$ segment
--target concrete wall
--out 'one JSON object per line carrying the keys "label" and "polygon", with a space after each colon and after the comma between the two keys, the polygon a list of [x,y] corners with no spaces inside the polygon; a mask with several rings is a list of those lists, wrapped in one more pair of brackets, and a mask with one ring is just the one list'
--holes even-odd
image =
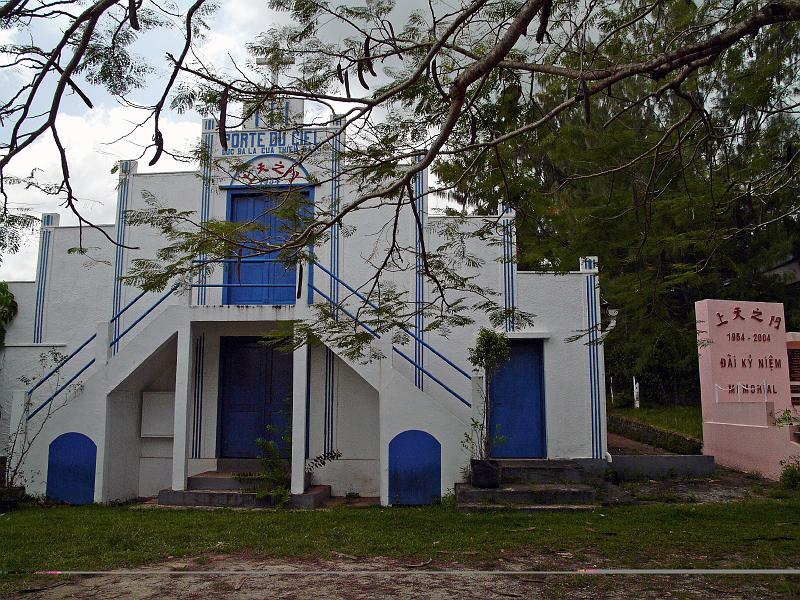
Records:
{"label": "concrete wall", "polygon": [[[369,384],[339,357],[329,354],[324,347],[316,346],[310,349],[310,398],[308,403],[309,459],[317,457],[328,449],[341,452],[343,457],[314,471],[313,484],[332,485],[332,494],[341,496],[354,492],[366,497],[379,496],[379,406],[378,391]],[[326,379],[326,367],[331,370],[331,379]]]}

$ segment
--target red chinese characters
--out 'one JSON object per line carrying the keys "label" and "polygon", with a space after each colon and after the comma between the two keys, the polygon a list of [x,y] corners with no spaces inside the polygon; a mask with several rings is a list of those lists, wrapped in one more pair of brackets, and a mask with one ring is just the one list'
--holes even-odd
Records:
{"label": "red chinese characters", "polygon": [[240,176],[243,181],[248,184],[254,184],[266,181],[275,181],[293,184],[299,179],[303,177],[301,169],[296,163],[288,163],[281,159],[272,161],[266,160],[259,161],[253,165],[248,170],[243,172]]}
{"label": "red chinese characters", "polygon": [[[762,310],[756,307],[752,311],[750,319],[759,323],[765,322],[764,314]],[[768,326],[779,330],[782,322],[782,317],[778,315],[771,315],[769,318]],[[717,320],[716,326],[718,327],[725,326],[731,322],[723,312],[717,312],[715,313]],[[746,320],[742,313],[742,308],[736,305],[733,309],[732,321],[740,320],[744,321]]]}

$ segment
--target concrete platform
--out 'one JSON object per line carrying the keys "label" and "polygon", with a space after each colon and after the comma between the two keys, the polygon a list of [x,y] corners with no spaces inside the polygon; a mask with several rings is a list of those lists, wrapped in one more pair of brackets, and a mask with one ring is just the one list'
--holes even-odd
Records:
{"label": "concrete platform", "polygon": [[[239,490],[211,489],[175,490],[164,489],[160,491],[158,497],[158,504],[164,506],[205,507],[232,508],[269,508],[276,507],[275,501],[271,498],[259,498],[255,492],[247,492]],[[316,508],[322,506],[330,496],[330,486],[316,485],[309,488],[304,494],[292,495],[287,508],[297,509]]]}
{"label": "concrete platform", "polygon": [[586,505],[595,503],[597,498],[597,491],[594,487],[583,484],[552,483],[536,484],[503,484],[498,488],[477,488],[470,485],[457,483],[455,487],[456,499],[459,504],[495,504],[506,505],[510,504],[525,505],[557,505],[580,504]]}

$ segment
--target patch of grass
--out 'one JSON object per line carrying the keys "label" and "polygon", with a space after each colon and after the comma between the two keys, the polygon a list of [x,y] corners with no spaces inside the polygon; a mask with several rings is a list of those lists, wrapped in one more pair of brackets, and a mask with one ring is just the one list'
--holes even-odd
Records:
{"label": "patch of grass", "polygon": [[702,415],[700,405],[696,406],[666,406],[644,407],[637,409],[629,408],[609,408],[609,413],[618,415],[654,426],[680,433],[702,440]]}
{"label": "patch of grass", "polygon": [[772,567],[795,565],[800,533],[800,495],[782,499],[759,499],[710,505],[682,504],[609,507],[582,514],[558,513],[522,514],[510,511],[466,514],[442,506],[415,508],[341,508],[314,511],[142,510],[125,506],[27,507],[0,517],[0,570],[25,574],[37,570],[86,570],[139,565],[168,557],[193,556],[210,552],[250,552],[277,557],[330,557],[334,551],[355,556],[382,556],[426,559],[457,553],[468,563],[497,559],[505,553],[527,550],[547,554],[569,551],[580,565],[602,557],[619,567],[653,565],[665,567],[735,566]]}

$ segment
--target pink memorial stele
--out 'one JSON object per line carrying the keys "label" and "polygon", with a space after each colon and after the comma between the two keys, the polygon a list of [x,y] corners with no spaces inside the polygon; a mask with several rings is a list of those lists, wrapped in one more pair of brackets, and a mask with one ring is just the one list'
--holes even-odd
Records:
{"label": "pink memorial stele", "polygon": [[777,479],[782,471],[781,462],[800,456],[800,442],[796,427],[778,426],[775,421],[787,408],[796,416],[800,395],[800,334],[785,332],[784,304],[776,303],[717,300],[703,300],[695,303],[703,422],[703,453],[714,457],[720,465]]}

